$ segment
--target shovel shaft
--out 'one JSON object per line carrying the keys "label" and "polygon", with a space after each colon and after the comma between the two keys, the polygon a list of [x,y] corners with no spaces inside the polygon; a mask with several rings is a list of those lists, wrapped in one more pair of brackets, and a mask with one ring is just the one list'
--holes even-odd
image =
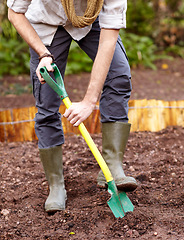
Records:
{"label": "shovel shaft", "polygon": [[[111,199],[108,202],[109,207],[110,207],[115,217],[123,217],[125,213],[129,211],[133,211],[134,207],[133,205],[127,196],[126,193],[123,192],[119,194],[117,188],[110,171],[100,152],[99,151],[83,123],[81,123],[78,127],[82,135],[94,156],[98,163],[105,177],[108,184],[108,190],[111,195]],[[54,69],[54,73],[55,81],[51,78],[47,71],[46,67],[41,68],[40,71],[41,74],[45,80],[54,91],[60,96],[63,101],[63,102],[67,109],[72,105],[72,104],[69,98],[65,89],[63,80],[61,75],[57,66],[53,63],[52,65]]]}
{"label": "shovel shaft", "polygon": [[[78,127],[82,135],[90,149],[99,165],[105,177],[107,182],[109,182],[113,180],[113,178],[109,169],[101,154],[95,144],[86,128],[82,122]],[[69,98],[67,97],[63,99],[63,103],[65,104],[66,108],[69,108],[71,105],[72,104]]]}

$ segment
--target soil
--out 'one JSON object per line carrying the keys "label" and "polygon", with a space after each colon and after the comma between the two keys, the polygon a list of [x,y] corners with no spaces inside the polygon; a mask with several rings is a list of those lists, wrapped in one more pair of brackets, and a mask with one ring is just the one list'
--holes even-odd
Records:
{"label": "soil", "polygon": [[[137,179],[139,186],[133,193],[127,193],[135,208],[133,212],[128,213],[122,218],[116,219],[107,204],[109,196],[106,190],[97,187],[96,182],[99,166],[91,153],[82,137],[77,135],[66,135],[63,150],[64,174],[67,193],[67,206],[65,211],[59,212],[49,216],[44,210],[44,203],[48,194],[48,186],[39,157],[37,142],[24,142],[0,143],[0,174],[1,178],[0,193],[0,239],[16,239],[27,240],[36,239],[40,240],[47,239],[53,240],[78,239],[83,240],[92,239],[97,240],[132,239],[145,240],[149,239],[176,240],[184,239],[184,143],[184,128],[176,126],[171,126],[159,132],[134,132],[130,134],[123,162],[123,166],[127,175],[133,176]],[[132,82],[133,86],[132,99],[152,98],[166,100],[183,100],[184,80],[184,60],[178,59],[174,61],[164,61],[157,62],[158,71],[147,69],[132,69]],[[72,101],[79,101],[85,93],[90,74],[84,73],[79,75],[66,76],[65,82],[68,93]],[[30,106],[34,105],[34,98],[29,94],[16,96],[0,94],[1,109]],[[7,85],[2,82],[17,82],[23,85],[28,83],[28,77],[13,78],[9,76],[2,78],[0,88],[4,91]],[[97,146],[101,152],[101,134],[92,136]]]}

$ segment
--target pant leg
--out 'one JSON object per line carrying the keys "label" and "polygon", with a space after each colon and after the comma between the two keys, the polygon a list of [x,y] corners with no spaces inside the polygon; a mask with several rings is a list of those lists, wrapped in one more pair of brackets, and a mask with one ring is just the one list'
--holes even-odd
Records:
{"label": "pant leg", "polygon": [[[38,110],[35,117],[35,131],[38,138],[38,146],[40,149],[44,148],[48,148],[60,145],[64,143],[64,137],[63,130],[61,122],[61,114],[59,113],[59,109],[61,102],[61,100],[57,93],[53,90],[52,90],[48,84],[41,84],[35,72],[39,62],[38,60],[38,56],[31,48],[30,50],[31,58],[30,62],[30,66],[31,78],[33,86],[33,94],[35,98],[36,102],[36,106]],[[61,27],[59,27],[54,37],[53,41],[51,45],[47,47],[54,56],[56,60],[56,63],[62,74],[64,76],[65,69],[68,55],[69,48],[71,43],[71,38],[69,34]]]}
{"label": "pant leg", "polygon": [[[101,96],[100,103],[101,122],[116,122],[114,121],[128,122],[128,103],[130,96],[132,87],[131,84],[131,76],[130,69],[127,56],[122,42],[119,36],[117,42],[115,52],[111,64],[105,83],[103,89]],[[94,61],[97,52],[99,40],[100,30],[98,22],[98,18],[94,23],[92,28],[88,35],[78,42],[79,46],[87,53],[90,58]]]}

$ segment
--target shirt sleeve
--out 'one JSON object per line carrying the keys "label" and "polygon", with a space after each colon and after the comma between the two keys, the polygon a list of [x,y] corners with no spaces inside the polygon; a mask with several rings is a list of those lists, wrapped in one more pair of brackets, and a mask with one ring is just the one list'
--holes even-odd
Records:
{"label": "shirt sleeve", "polygon": [[9,8],[18,13],[26,13],[27,10],[29,5],[30,5],[31,1],[32,0],[7,0],[7,4],[8,8]]}
{"label": "shirt sleeve", "polygon": [[104,0],[104,3],[101,11],[99,15],[99,20],[100,26],[101,28],[116,29],[126,28],[126,16],[127,4],[127,0]]}

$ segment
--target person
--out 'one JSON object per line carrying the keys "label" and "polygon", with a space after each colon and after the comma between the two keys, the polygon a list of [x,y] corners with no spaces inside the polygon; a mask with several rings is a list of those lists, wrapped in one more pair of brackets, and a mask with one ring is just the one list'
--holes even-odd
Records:
{"label": "person", "polygon": [[[38,110],[35,116],[35,131],[38,138],[38,146],[42,163],[49,186],[49,195],[45,203],[45,208],[46,212],[54,212],[60,210],[64,210],[67,197],[64,181],[62,155],[62,146],[64,142],[64,137],[59,110],[61,100],[59,96],[46,84],[39,71],[41,67],[45,66],[49,72],[53,71],[51,64],[54,59],[63,77],[65,69],[70,46],[72,40],[76,41],[81,49],[94,61],[87,90],[84,97],[80,102],[72,103],[71,107],[65,111],[64,115],[70,122],[73,126],[77,126],[91,114],[100,96],[100,109],[102,128],[102,154],[112,174],[118,189],[124,191],[133,191],[138,186],[135,178],[125,175],[122,166],[122,160],[129,134],[131,125],[128,121],[128,103],[131,92],[131,74],[127,56],[119,34],[119,30],[126,27],[126,20],[127,0],[81,0],[75,1],[71,0],[55,0],[51,1],[47,0],[8,0],[7,2],[9,19],[23,39],[27,42],[30,47],[30,73],[33,86],[33,94],[36,100],[36,106]],[[106,181],[101,169],[97,178],[98,187],[106,188]]]}

